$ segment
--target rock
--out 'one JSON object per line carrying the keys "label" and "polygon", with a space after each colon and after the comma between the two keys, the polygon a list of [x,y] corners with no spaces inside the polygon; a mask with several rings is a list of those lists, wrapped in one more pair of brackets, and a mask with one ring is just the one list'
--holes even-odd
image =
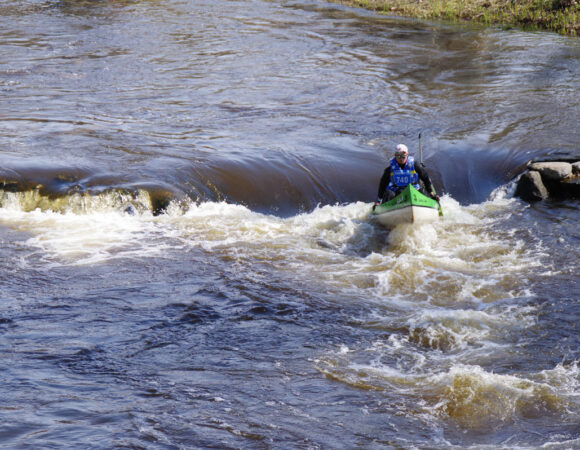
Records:
{"label": "rock", "polygon": [[572,174],[572,164],[565,162],[538,162],[530,165],[529,168],[532,171],[538,171],[542,177],[549,180],[560,181],[571,176]]}
{"label": "rock", "polygon": [[533,161],[528,164],[528,171],[521,176],[517,183],[515,195],[529,202],[534,202],[540,200],[550,199],[563,200],[571,198],[580,198],[580,161],[567,159],[558,161],[553,160],[547,161]]}
{"label": "rock", "polygon": [[531,202],[542,200],[549,198],[549,193],[542,180],[540,172],[536,171],[528,171],[523,174],[518,181],[515,193],[515,196],[522,198],[524,201]]}

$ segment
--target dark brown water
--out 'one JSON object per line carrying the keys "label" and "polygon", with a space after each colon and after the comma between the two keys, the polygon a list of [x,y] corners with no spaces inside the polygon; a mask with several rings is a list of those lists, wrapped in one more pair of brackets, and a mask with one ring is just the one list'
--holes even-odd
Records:
{"label": "dark brown water", "polygon": [[[0,3],[0,248],[0,445],[9,448],[482,448],[573,448],[580,445],[579,296],[580,206],[576,200],[527,205],[512,197],[513,181],[527,160],[548,155],[578,156],[580,97],[580,40],[555,35],[463,27],[391,18],[313,1],[16,1]],[[423,133],[424,159],[442,197],[445,216],[436,224],[384,231],[367,216],[384,166],[395,144],[405,142],[417,156],[419,131]]]}

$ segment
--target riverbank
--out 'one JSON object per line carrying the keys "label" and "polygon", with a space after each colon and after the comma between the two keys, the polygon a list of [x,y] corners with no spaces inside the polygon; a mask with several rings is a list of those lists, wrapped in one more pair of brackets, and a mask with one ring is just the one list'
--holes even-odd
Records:
{"label": "riverbank", "polygon": [[580,35],[580,0],[411,0],[331,0],[331,2],[351,6],[364,8],[388,14],[425,19],[439,19],[455,21],[470,21],[487,25],[509,27],[519,27],[525,29],[554,31],[563,34],[574,36]]}

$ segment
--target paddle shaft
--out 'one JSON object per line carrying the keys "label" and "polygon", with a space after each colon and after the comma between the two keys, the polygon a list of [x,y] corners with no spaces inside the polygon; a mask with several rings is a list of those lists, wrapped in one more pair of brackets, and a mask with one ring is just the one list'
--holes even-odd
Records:
{"label": "paddle shaft", "polygon": [[[418,137],[419,141],[419,145],[420,161],[421,166],[424,167],[423,160],[423,153],[422,136],[422,132],[420,132]],[[437,202],[439,206],[439,215],[443,217],[443,213],[441,205],[439,201],[437,199]],[[433,187],[432,185],[432,189],[435,196],[437,195],[436,192],[434,185]]]}
{"label": "paddle shaft", "polygon": [[423,165],[423,153],[422,138],[422,134],[420,131],[419,136],[419,145],[420,159],[420,163],[422,167]]}

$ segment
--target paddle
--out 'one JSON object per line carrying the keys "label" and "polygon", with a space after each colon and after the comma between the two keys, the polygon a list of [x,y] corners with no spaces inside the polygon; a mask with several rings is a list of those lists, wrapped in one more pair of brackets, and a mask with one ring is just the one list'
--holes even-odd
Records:
{"label": "paddle", "polygon": [[[420,132],[419,135],[419,145],[420,161],[421,167],[425,167],[423,163],[423,155],[422,136],[422,132]],[[432,190],[438,205],[439,216],[443,216],[443,213],[442,208],[440,202],[437,198],[435,187],[432,184]]]}

